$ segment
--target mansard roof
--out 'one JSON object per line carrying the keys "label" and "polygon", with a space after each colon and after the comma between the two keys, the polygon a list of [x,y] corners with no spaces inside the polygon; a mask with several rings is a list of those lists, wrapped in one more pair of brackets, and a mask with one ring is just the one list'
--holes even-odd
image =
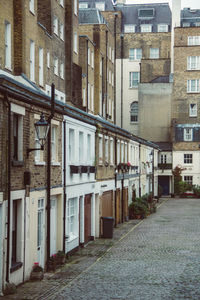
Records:
{"label": "mansard roof", "polygon": [[106,24],[106,22],[105,20],[98,9],[94,8],[89,8],[85,9],[79,9],[79,24]]}
{"label": "mansard roof", "polygon": [[151,4],[131,4],[121,5],[119,4],[115,6],[115,9],[121,11],[123,16],[122,18],[122,22],[123,28],[125,24],[131,24],[136,25],[135,30],[135,32],[140,32],[140,25],[145,24],[151,24],[152,26],[152,32],[157,32],[157,25],[160,24],[168,24],[170,29],[171,21],[171,11],[168,3],[153,3]]}

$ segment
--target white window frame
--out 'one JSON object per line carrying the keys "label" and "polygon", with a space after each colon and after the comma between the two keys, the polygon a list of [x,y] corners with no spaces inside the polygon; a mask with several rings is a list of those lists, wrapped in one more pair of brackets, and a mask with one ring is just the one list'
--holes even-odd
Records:
{"label": "white window frame", "polygon": [[138,121],[138,101],[133,101],[130,106],[130,122],[133,123],[137,123]]}
{"label": "white window frame", "polygon": [[193,139],[193,128],[184,128],[184,141],[192,141]]}
{"label": "white window frame", "polygon": [[185,153],[187,154],[184,154],[183,159],[184,164],[193,164],[193,154],[189,153]]}
{"label": "white window frame", "polygon": [[64,26],[60,21],[60,28],[59,33],[60,39],[64,41]]}
{"label": "white window frame", "polygon": [[197,103],[190,103],[189,106],[189,116],[192,117],[197,117]]}
{"label": "white window frame", "polygon": [[95,4],[95,8],[101,11],[105,11],[105,2],[96,2]]}
{"label": "white window frame", "polygon": [[59,2],[62,7],[64,7],[64,0],[60,0]]}
{"label": "white window frame", "polygon": [[87,9],[88,7],[88,2],[80,2],[79,5],[79,9]]}
{"label": "white window frame", "polygon": [[190,23],[187,22],[183,22],[182,26],[185,27],[190,27]]}
{"label": "white window frame", "polygon": [[114,145],[113,138],[110,138],[110,165],[113,165],[114,163]]}
{"label": "white window frame", "polygon": [[55,33],[58,37],[58,18],[55,16],[54,15],[53,22],[53,29],[54,35]]}
{"label": "white window frame", "polygon": [[168,24],[158,24],[158,32],[168,32]]}
{"label": "white window frame", "polygon": [[92,150],[91,152],[92,148],[91,149],[92,142],[92,138],[91,134],[87,134],[87,162],[89,165],[93,162],[91,162],[92,156]]}
{"label": "white window frame", "polygon": [[54,74],[58,76],[59,75],[58,70],[58,58],[56,57],[54,57]]}
{"label": "white window frame", "polygon": [[189,175],[185,175],[184,178],[184,182],[186,182],[191,185],[193,185],[193,176]]}
{"label": "white window frame", "polygon": [[69,240],[72,240],[78,237],[79,224],[78,219],[78,198],[76,197],[72,198],[69,198],[67,201],[67,221],[68,225],[67,228],[67,232],[66,232],[69,237]]}
{"label": "white window frame", "polygon": [[117,143],[117,164],[121,163],[120,162],[120,140],[118,140]]}
{"label": "white window frame", "polygon": [[91,67],[94,68],[94,53],[95,52],[91,51]]}
{"label": "white window frame", "polygon": [[90,108],[91,98],[91,89],[90,91],[91,87],[89,82],[88,85],[88,96],[87,94],[88,100],[87,98],[88,102],[87,105],[88,103],[88,108]]}
{"label": "white window frame", "polygon": [[94,85],[91,85],[91,108],[90,106],[92,113],[94,110]]}
{"label": "white window frame", "polygon": [[30,41],[30,80],[34,82],[35,82],[35,42],[31,40]]}
{"label": "white window frame", "polygon": [[35,3],[34,2],[36,1],[32,0],[29,0],[29,11],[34,14],[35,14],[35,10],[34,7]]}
{"label": "white window frame", "polygon": [[167,162],[167,155],[165,154],[161,154],[161,164],[166,164]]}
{"label": "white window frame", "polygon": [[78,36],[77,32],[74,32],[74,52],[77,53],[78,53]]}
{"label": "white window frame", "polygon": [[47,68],[50,68],[50,53],[51,52],[47,51]]}
{"label": "white window frame", "polygon": [[188,46],[200,45],[200,36],[188,36]]}
{"label": "white window frame", "polygon": [[39,85],[42,86],[44,85],[44,65],[43,52],[44,54],[43,48],[39,47]]}
{"label": "white window frame", "polygon": [[127,33],[135,33],[135,29],[136,25],[132,24],[125,24],[124,27],[124,32]]}
{"label": "white window frame", "polygon": [[129,51],[129,59],[130,61],[141,60],[142,58],[142,48],[130,48]]}
{"label": "white window frame", "polygon": [[5,21],[5,68],[7,68],[7,69],[11,70],[11,24],[7,21]]}
{"label": "white window frame", "polygon": [[58,126],[57,126],[53,124],[51,126],[51,162],[54,163],[58,162],[58,139],[57,141],[58,133]]}
{"label": "white window frame", "polygon": [[148,33],[152,32],[152,25],[150,24],[141,24],[140,27],[142,33]]}
{"label": "white window frame", "polygon": [[102,91],[100,91],[99,96],[99,114],[102,115]]}
{"label": "white window frame", "polygon": [[69,163],[74,163],[75,161],[75,129],[73,128],[69,128],[69,149],[68,147],[69,151],[68,153],[69,157]]}
{"label": "white window frame", "polygon": [[61,79],[64,79],[64,64],[62,61],[60,64],[60,75]]}
{"label": "white window frame", "polygon": [[187,59],[187,70],[200,70],[200,56],[188,56]]}
{"label": "white window frame", "polygon": [[199,93],[200,91],[200,80],[198,79],[189,79],[191,80],[187,80],[187,93]]}
{"label": "white window frame", "polygon": [[159,48],[150,48],[150,59],[159,59]]}
{"label": "white window frame", "polygon": [[124,143],[125,142],[121,141],[121,163],[124,163]]}
{"label": "white window frame", "polygon": [[91,52],[89,46],[88,48],[88,65],[92,64],[91,63]]}
{"label": "white window frame", "polygon": [[99,165],[102,165],[103,163],[103,137],[100,133],[98,136],[99,140],[99,144],[98,142],[99,148],[99,157],[98,161]]}
{"label": "white window frame", "polygon": [[80,164],[84,162],[84,146],[83,148],[84,142],[84,133],[81,131],[79,131],[79,162]]}
{"label": "white window frame", "polygon": [[82,93],[83,99],[83,106],[86,106],[86,88],[83,88],[82,92],[83,94]]}
{"label": "white window frame", "polygon": [[105,145],[105,162],[109,163],[109,152],[108,143],[109,141],[108,136],[106,136],[104,137]]}
{"label": "white window frame", "polygon": [[74,0],[74,13],[77,17],[78,11],[78,5],[77,0]]}
{"label": "white window frame", "polygon": [[[138,72],[129,72],[129,88],[138,88],[139,81],[140,79],[140,73]],[[134,79],[134,74],[136,75],[137,73],[137,79]]]}
{"label": "white window frame", "polygon": [[112,50],[112,63],[114,63],[115,57],[115,53],[113,48]]}

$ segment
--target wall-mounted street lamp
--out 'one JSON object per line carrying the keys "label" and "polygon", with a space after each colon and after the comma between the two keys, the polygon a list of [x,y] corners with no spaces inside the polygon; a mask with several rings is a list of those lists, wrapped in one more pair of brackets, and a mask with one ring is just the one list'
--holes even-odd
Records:
{"label": "wall-mounted street lamp", "polygon": [[45,117],[42,112],[39,121],[38,121],[34,124],[37,136],[40,146],[40,148],[28,148],[27,151],[27,157],[28,157],[30,152],[40,150],[44,150],[44,147],[47,137],[50,126],[49,121],[48,123],[45,119]]}

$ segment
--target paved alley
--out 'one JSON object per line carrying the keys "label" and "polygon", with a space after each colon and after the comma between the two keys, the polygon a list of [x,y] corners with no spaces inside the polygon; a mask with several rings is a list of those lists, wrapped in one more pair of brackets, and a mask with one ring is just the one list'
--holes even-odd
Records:
{"label": "paved alley", "polygon": [[[54,286],[50,293],[43,294],[43,296],[23,299],[54,299],[59,300],[63,299],[76,300],[115,300],[119,299],[128,300],[159,300],[192,299],[196,300],[200,299],[200,199],[168,199],[158,208],[157,213],[153,214],[136,224],[133,223],[118,241],[111,243],[106,252],[91,264],[87,267],[87,263],[82,271],[70,281],[64,282],[56,288],[56,284],[52,282]],[[18,299],[14,295],[4,299]],[[42,283],[37,283],[38,287]]]}

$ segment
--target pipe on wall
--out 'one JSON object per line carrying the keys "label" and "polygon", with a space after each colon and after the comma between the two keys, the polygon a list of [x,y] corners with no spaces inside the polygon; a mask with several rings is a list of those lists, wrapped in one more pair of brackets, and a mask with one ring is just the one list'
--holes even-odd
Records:
{"label": "pipe on wall", "polygon": [[121,128],[123,128],[123,51],[124,37],[122,33],[121,38]]}
{"label": "pipe on wall", "polygon": [[108,112],[107,107],[108,105],[107,101],[108,103],[108,94],[107,96],[108,90],[108,32],[106,29],[106,65],[105,80],[106,84],[105,85],[105,101],[106,99],[105,104],[105,117],[107,121],[107,116]]}
{"label": "pipe on wall", "polygon": [[63,171],[63,198],[64,196],[63,201],[63,252],[65,253],[66,248],[65,245],[65,238],[66,232],[65,228],[66,224],[66,121],[64,121],[63,124],[63,136],[64,134],[63,143],[64,152],[63,157],[63,166],[64,164]]}
{"label": "pipe on wall", "polygon": [[11,105],[9,101],[6,93],[5,92],[4,98],[8,105],[8,148],[7,167],[8,168],[7,175],[7,190],[8,204],[7,223],[7,241],[6,266],[6,282],[9,282],[9,278],[10,272],[9,274],[10,264],[10,215],[11,197]]}
{"label": "pipe on wall", "polygon": [[87,93],[86,106],[86,112],[88,112],[88,107],[89,99],[88,95],[89,97],[88,92],[88,81],[89,83],[88,76],[88,58],[89,60],[88,53],[88,39],[86,39],[86,47],[87,51],[86,58],[86,89]]}
{"label": "pipe on wall", "polygon": [[47,213],[47,270],[49,266],[50,254],[50,238],[51,240],[50,231],[51,211],[51,119],[52,119],[54,115],[54,111],[55,93],[55,86],[56,85],[52,84],[51,89],[51,114],[48,119],[49,124],[50,126],[48,134],[48,138],[47,157],[47,207],[46,205]]}

